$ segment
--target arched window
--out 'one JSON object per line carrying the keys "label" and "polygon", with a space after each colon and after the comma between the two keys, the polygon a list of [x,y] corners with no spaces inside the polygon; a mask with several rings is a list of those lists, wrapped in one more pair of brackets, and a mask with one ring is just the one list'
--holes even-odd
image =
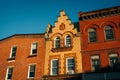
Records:
{"label": "arched window", "polygon": [[68,34],[65,38],[65,46],[68,46],[66,47],[71,46],[71,36],[69,35]]}
{"label": "arched window", "polygon": [[96,30],[92,28],[91,27],[88,31],[88,34],[89,42],[96,42],[97,41]]}
{"label": "arched window", "polygon": [[105,32],[106,40],[113,40],[114,39],[113,28],[110,26],[105,26]]}
{"label": "arched window", "polygon": [[55,39],[54,44],[55,49],[56,48],[60,48],[60,37],[57,36]]}

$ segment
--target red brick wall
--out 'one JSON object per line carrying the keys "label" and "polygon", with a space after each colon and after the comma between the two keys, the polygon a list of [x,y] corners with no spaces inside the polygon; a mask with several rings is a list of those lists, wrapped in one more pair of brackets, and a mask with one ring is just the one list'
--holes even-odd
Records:
{"label": "red brick wall", "polygon": [[[115,15],[113,16],[109,16],[100,18],[87,20],[79,21],[80,30],[81,34],[81,42],[82,56],[83,70],[84,72],[91,71],[91,65],[90,56],[96,54],[98,54],[100,56],[101,66],[104,67],[108,66],[109,65],[108,54],[108,53],[113,52],[114,52],[114,51],[119,53],[119,59],[120,57],[120,24],[119,26],[120,22],[120,15]],[[108,24],[112,25],[112,26],[114,30],[114,32],[115,40],[110,41],[106,41],[105,39],[104,30],[104,26],[106,25]],[[97,33],[97,37],[98,41],[94,43],[89,43],[88,38],[88,30],[91,26],[92,27],[95,26]],[[116,49],[111,49],[114,48]]]}
{"label": "red brick wall", "polygon": [[[0,58],[0,79],[4,80],[6,76],[7,68],[9,66],[14,66],[13,74],[12,79],[13,80],[26,80],[28,75],[28,68],[29,64],[35,63],[36,65],[35,79],[41,79],[43,75],[44,62],[45,52],[45,44],[44,35],[34,35],[34,36],[29,35],[27,36],[21,35],[19,36],[14,36],[4,40],[0,41],[0,55],[1,53]],[[31,45],[34,42],[38,42],[38,44],[37,55],[35,56],[30,57]],[[10,55],[11,48],[13,45],[17,45],[17,48],[16,57],[14,61],[12,60],[8,60],[8,59]]]}

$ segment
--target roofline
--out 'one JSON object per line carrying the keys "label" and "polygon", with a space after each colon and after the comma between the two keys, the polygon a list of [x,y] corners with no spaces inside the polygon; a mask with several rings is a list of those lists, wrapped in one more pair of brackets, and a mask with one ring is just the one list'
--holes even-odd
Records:
{"label": "roofline", "polygon": [[2,39],[0,39],[0,41],[2,41],[15,36],[21,36],[34,35],[44,35],[46,33],[36,33],[34,34],[15,34]]}

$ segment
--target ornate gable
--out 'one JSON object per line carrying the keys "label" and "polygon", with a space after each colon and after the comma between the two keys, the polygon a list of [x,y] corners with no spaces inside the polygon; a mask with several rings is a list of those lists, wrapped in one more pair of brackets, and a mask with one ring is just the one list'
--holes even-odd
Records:
{"label": "ornate gable", "polygon": [[72,24],[70,20],[63,10],[61,11],[60,12],[60,17],[59,15],[57,20],[58,21],[56,21],[54,26],[52,27],[49,23],[46,31],[46,38],[49,38],[47,37],[51,38],[56,35],[58,34],[63,35],[68,32],[72,34],[76,34],[77,33],[77,29],[74,28],[74,24]]}

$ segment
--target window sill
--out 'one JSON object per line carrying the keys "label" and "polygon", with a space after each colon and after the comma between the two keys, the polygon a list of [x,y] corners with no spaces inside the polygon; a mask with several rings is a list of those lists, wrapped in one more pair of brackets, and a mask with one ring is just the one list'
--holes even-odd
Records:
{"label": "window sill", "polygon": [[12,58],[8,58],[7,60],[15,60],[15,57],[10,57]]}
{"label": "window sill", "polygon": [[31,77],[32,78],[27,78],[27,80],[34,80],[34,76],[33,78]]}
{"label": "window sill", "polygon": [[54,48],[51,49],[52,52],[61,52],[68,51],[72,50],[72,46],[66,46],[66,47]]}
{"label": "window sill", "polygon": [[36,57],[38,55],[36,54],[31,54],[27,57]]}

